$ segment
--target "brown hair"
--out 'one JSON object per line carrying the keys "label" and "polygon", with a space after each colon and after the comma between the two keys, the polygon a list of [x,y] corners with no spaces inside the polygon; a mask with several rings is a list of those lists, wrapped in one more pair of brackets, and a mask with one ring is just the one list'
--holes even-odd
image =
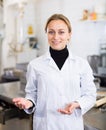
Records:
{"label": "brown hair", "polygon": [[69,32],[70,33],[72,29],[71,26],[70,22],[68,18],[62,14],[55,14],[50,17],[48,19],[46,23],[45,30],[45,32],[47,32],[47,28],[49,23],[53,20],[61,20],[65,22],[68,28]]}

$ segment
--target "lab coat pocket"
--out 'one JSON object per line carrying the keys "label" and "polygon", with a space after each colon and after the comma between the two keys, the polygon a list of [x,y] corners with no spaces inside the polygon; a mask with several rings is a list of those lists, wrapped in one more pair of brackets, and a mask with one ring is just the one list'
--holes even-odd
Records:
{"label": "lab coat pocket", "polygon": [[77,110],[76,108],[74,112],[76,117],[82,117],[82,113],[81,109],[77,108]]}

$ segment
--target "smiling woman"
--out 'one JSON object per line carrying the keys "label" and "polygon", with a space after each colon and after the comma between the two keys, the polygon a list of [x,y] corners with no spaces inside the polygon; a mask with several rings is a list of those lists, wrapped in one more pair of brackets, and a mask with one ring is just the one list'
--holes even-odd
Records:
{"label": "smiling woman", "polygon": [[46,54],[35,59],[30,62],[28,66],[27,73],[27,80],[26,89],[25,87],[26,94],[25,98],[14,98],[13,101],[18,108],[23,109],[29,114],[34,113],[33,116],[33,130],[71,130],[69,129],[76,130],[84,130],[83,119],[83,114],[84,114],[90,109],[94,106],[96,98],[96,89],[95,85],[93,81],[94,79],[91,68],[90,67],[87,61],[77,56],[73,55],[67,46],[70,40],[71,36],[71,25],[68,19],[62,14],[54,14],[48,19],[45,27],[45,31],[47,34],[48,39],[49,49]]}
{"label": "smiling woman", "polygon": [[64,48],[65,48],[65,47],[69,41],[71,34],[71,25],[69,21],[65,16],[63,18],[63,15],[59,14],[61,15],[55,15],[49,18],[46,24],[45,28],[45,32],[47,32],[48,38],[48,42],[52,48],[53,49],[60,50]]}
{"label": "smiling woman", "polygon": [[48,25],[47,30],[48,39],[48,42],[52,48],[53,49],[60,50],[64,49],[67,44],[69,41],[71,33],[70,34],[67,26],[64,21],[60,20],[55,20],[51,21]]}

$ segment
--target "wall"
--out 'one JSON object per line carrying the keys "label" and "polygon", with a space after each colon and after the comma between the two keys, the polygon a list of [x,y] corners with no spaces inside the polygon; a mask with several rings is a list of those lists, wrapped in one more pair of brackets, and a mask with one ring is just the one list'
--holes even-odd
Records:
{"label": "wall", "polygon": [[[10,1],[11,0],[8,0],[4,1],[4,11],[3,13],[4,17],[3,22],[4,20],[5,30],[5,37],[3,41],[2,52],[2,72],[4,68],[15,67],[17,62],[19,62],[20,61],[16,61],[20,58],[20,55],[26,58],[28,55],[28,53],[26,57],[25,56],[24,54],[21,55],[20,52],[16,53],[16,52],[12,50],[16,49],[15,47],[17,46],[18,49],[18,47],[19,44],[24,44],[26,45],[26,49],[29,49],[26,44],[28,44],[27,43],[26,39],[28,38],[27,31],[27,29],[30,24],[32,25],[34,30],[35,30],[36,27],[35,20],[36,22],[35,11],[35,2],[32,0],[31,1],[25,0],[21,0],[20,2],[16,0]],[[24,7],[25,5],[24,10],[24,15],[22,19],[20,18],[19,17],[19,8],[21,1]],[[10,48],[10,43],[11,45],[13,49]],[[35,31],[34,32],[34,37],[35,35]],[[35,56],[36,56],[36,51],[35,54],[34,52]],[[28,61],[27,59],[26,63]],[[26,55],[26,52],[25,53]]]}
{"label": "wall", "polygon": [[[99,41],[102,36],[104,32],[104,28],[106,24],[106,22],[101,21],[97,22],[92,22],[88,21],[82,22],[79,20],[82,18],[83,10],[85,9],[92,10],[94,8],[96,1],[88,0],[80,0],[79,2],[76,0],[73,1],[67,0],[66,1],[64,0],[64,11],[63,11],[66,16],[68,16],[68,17],[72,23],[72,29],[73,27],[72,36],[71,47],[73,52],[85,58],[87,57],[87,55],[99,54],[99,47],[100,41]],[[98,2],[99,5],[100,0]],[[69,12],[70,9],[70,14]]]}
{"label": "wall", "polygon": [[0,6],[0,29],[2,27],[3,21],[3,9],[1,5]]}
{"label": "wall", "polygon": [[4,36],[3,23],[3,8],[0,4],[0,73],[1,75],[2,67],[2,60],[1,62],[2,56],[2,41]]}

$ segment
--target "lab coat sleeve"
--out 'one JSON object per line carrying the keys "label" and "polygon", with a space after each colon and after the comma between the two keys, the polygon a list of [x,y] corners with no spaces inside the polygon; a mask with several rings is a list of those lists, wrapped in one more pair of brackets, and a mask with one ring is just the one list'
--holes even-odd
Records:
{"label": "lab coat sleeve", "polygon": [[36,108],[37,94],[37,88],[36,77],[36,73],[34,68],[32,64],[30,62],[27,69],[27,73],[26,76],[27,82],[25,90],[26,94],[25,98],[30,100],[34,103],[34,107],[33,107],[30,109],[25,109],[25,112],[28,114],[30,114],[34,112]]}
{"label": "lab coat sleeve", "polygon": [[90,109],[94,106],[96,99],[96,88],[94,83],[94,79],[93,75],[92,70],[89,65],[87,61],[85,62],[81,65],[82,70],[81,68],[80,82],[81,81],[80,85],[81,83],[81,98],[80,96],[77,100],[77,102],[79,102],[82,112],[82,114],[84,114]]}

